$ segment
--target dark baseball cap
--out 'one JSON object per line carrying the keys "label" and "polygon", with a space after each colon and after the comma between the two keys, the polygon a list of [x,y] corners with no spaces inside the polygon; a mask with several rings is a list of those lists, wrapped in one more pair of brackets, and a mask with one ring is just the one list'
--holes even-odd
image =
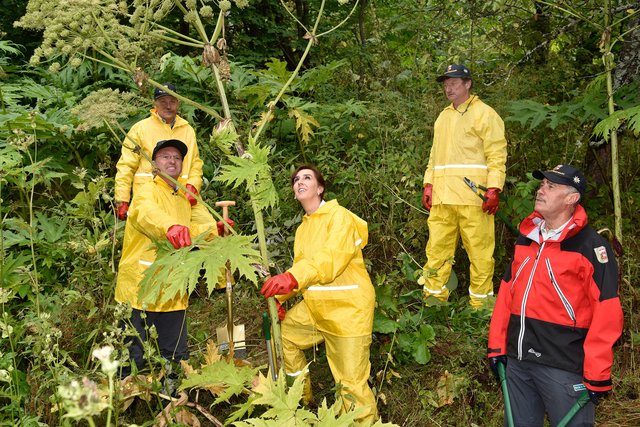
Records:
{"label": "dark baseball cap", "polygon": [[[164,96],[172,96],[172,95],[164,90],[159,88],[155,88],[154,93],[154,100]],[[169,89],[172,91],[177,93],[177,90],[175,86],[171,83],[164,83],[162,86],[165,88]]]}
{"label": "dark baseball cap", "polygon": [[578,190],[580,194],[584,194],[586,187],[586,179],[583,173],[579,170],[569,165],[558,165],[551,170],[543,171],[537,170],[532,173],[533,177],[541,180],[545,178],[550,181],[556,183],[573,187]]}
{"label": "dark baseball cap", "polygon": [[162,140],[157,143],[153,151],[152,156],[152,160],[155,160],[156,155],[159,150],[164,148],[171,147],[177,148],[183,158],[186,156],[188,149],[186,145],[182,141],[175,139],[171,139],[167,140]]}
{"label": "dark baseball cap", "polygon": [[439,82],[441,82],[449,78],[471,78],[471,74],[469,70],[465,65],[461,64],[450,64],[447,68],[442,75],[438,76],[436,80]]}

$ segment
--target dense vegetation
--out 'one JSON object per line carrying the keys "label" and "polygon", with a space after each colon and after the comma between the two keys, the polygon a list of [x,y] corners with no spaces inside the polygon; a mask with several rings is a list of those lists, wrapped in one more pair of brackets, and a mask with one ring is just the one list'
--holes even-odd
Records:
{"label": "dense vegetation", "polygon": [[[123,334],[117,323],[128,314],[112,300],[124,226],[113,214],[113,178],[124,132],[147,114],[154,84],[173,81],[183,99],[181,114],[195,126],[205,167],[204,202],[231,199],[239,203],[231,212],[238,231],[274,274],[291,265],[292,238],[302,212],[290,193],[288,175],[295,166],[306,161],[318,165],[329,181],[327,199],[335,198],[369,223],[370,243],[364,252],[378,296],[372,354],[372,377],[383,421],[403,426],[502,425],[502,398],[485,362],[488,314],[467,309],[468,262],[461,248],[456,256],[454,290],[449,304],[425,308],[416,279],[425,261],[426,215],[419,200],[435,119],[447,102],[434,78],[451,62],[464,62],[474,73],[474,91],[505,118],[509,144],[508,179],[501,211],[515,224],[531,211],[535,183],[529,172],[567,162],[584,170],[590,182],[584,204],[595,228],[622,243],[620,287],[626,328],[615,350],[614,393],[597,408],[599,425],[636,425],[640,423],[637,309],[640,247],[635,223],[640,207],[640,88],[640,4],[610,0],[551,1],[339,0],[254,0],[214,1],[10,0],[0,15],[0,214],[2,218],[0,272],[0,425],[134,424],[185,425],[219,421],[239,425],[286,425],[283,419],[308,420],[319,416],[328,425],[351,425],[350,418],[323,406],[323,398],[333,404],[332,380],[321,348],[313,352],[312,377],[316,393],[314,415],[298,409],[299,383],[285,392],[285,383],[254,378],[267,370],[260,315],[267,307],[257,290],[261,279],[237,275],[235,288],[236,324],[247,325],[248,363],[230,364],[211,344],[226,318],[225,297],[202,280],[192,290],[189,317],[191,359],[181,375],[185,392],[175,415],[163,410],[160,361],[150,383],[113,381],[114,361],[121,356]],[[506,225],[497,225],[495,285],[497,289],[514,241]],[[241,242],[228,257],[242,259]],[[263,416],[265,424],[247,419]]]}

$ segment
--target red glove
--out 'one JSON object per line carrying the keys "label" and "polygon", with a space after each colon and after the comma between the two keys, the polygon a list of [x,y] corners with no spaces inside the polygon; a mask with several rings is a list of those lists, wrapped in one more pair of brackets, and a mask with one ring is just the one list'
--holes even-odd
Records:
{"label": "red glove", "polygon": [[170,243],[177,249],[191,245],[191,241],[188,227],[181,225],[173,225],[167,230],[166,236]]}
{"label": "red glove", "polygon": [[432,184],[426,184],[424,187],[422,201],[423,205],[427,211],[431,211],[430,210],[432,206],[432,192],[433,188]]}
{"label": "red glove", "polygon": [[[217,221],[217,225],[218,235],[222,236],[226,235],[225,230],[226,232],[225,227],[223,221]],[[230,227],[234,227],[235,223],[232,219],[228,218],[227,218],[226,222]]]}
{"label": "red glove", "polygon": [[285,295],[291,292],[298,287],[298,283],[294,276],[290,272],[285,272],[285,273],[270,277],[265,283],[261,289],[260,293],[266,298],[271,297],[275,295]]}
{"label": "red glove", "polygon": [[277,307],[279,320],[282,321],[285,319],[286,314],[286,310],[282,304],[278,301],[276,299],[276,305]]}
{"label": "red glove", "polygon": [[498,209],[499,201],[499,197],[500,189],[491,187],[486,190],[484,197],[484,201],[482,205],[483,211],[491,215],[495,215]]}
{"label": "red glove", "polygon": [[127,220],[127,215],[129,207],[129,203],[127,202],[119,202],[116,207],[116,214],[118,218],[119,219],[123,221]]}
{"label": "red glove", "polygon": [[[196,198],[191,195],[190,193],[185,191],[185,195],[191,206],[195,206],[198,202]],[[195,195],[199,195],[199,194],[196,188],[191,184],[187,183],[185,186],[187,190],[188,190]]]}

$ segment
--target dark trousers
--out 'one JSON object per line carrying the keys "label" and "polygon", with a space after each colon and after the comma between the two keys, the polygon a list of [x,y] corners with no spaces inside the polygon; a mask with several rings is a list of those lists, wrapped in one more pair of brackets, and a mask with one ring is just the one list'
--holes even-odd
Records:
{"label": "dark trousers", "polygon": [[[551,426],[556,426],[559,422],[576,402],[584,390],[581,375],[560,369],[525,361],[519,361],[513,358],[508,358],[506,377],[515,427],[543,427],[545,412],[548,414]],[[567,427],[582,427],[593,426],[595,421],[595,407],[590,401],[573,418]]]}
{"label": "dark trousers", "polygon": [[[177,362],[188,359],[186,312],[185,310],[181,310],[169,312],[145,312],[146,318],[141,318],[142,311],[136,309],[132,309],[132,315],[130,321],[137,332],[138,336],[127,337],[125,344],[129,345],[130,362],[140,370],[147,366],[144,356],[143,342],[147,341],[149,328],[154,325],[157,332],[157,343],[161,356],[171,362]],[[131,367],[122,367],[121,376],[124,377],[131,373]]]}

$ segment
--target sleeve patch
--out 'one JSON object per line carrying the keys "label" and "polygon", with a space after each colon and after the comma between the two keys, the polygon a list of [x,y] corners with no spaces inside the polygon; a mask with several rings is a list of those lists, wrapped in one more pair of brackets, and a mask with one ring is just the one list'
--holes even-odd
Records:
{"label": "sleeve patch", "polygon": [[600,263],[604,264],[608,262],[608,256],[606,248],[604,246],[600,246],[593,249],[597,258]]}

